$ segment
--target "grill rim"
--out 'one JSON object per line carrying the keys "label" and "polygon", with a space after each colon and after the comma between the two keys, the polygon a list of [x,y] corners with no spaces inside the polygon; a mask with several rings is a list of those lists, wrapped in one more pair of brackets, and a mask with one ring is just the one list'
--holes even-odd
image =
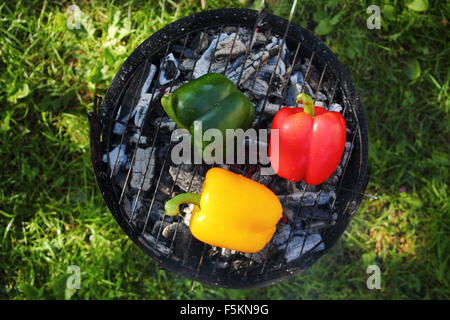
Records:
{"label": "grill rim", "polygon": [[[90,131],[91,155],[95,177],[103,198],[116,221],[135,244],[158,263],[159,268],[170,270],[189,278],[213,285],[228,288],[258,288],[288,279],[309,267],[323,255],[336,243],[356,212],[362,199],[362,194],[367,186],[368,132],[363,109],[352,80],[343,66],[332,52],[323,43],[307,30],[291,23],[287,34],[289,38],[299,41],[306,42],[306,47],[316,52],[320,52],[320,58],[327,62],[341,85],[359,124],[358,134],[359,142],[354,144],[362,149],[353,148],[349,161],[356,161],[359,168],[358,176],[355,180],[352,174],[345,174],[342,178],[342,184],[348,191],[342,188],[336,196],[348,203],[347,207],[339,214],[343,216],[332,229],[324,234],[326,249],[321,251],[304,253],[299,263],[290,264],[287,268],[277,269],[266,272],[257,282],[252,279],[231,278],[219,283],[214,277],[185,267],[161,254],[157,256],[156,251],[130,223],[122,207],[114,197],[118,198],[117,191],[107,173],[106,164],[102,162],[102,156],[106,149],[100,136],[104,137],[109,126],[104,121],[113,117],[107,116],[116,109],[116,103],[127,86],[147,58],[167,46],[167,43],[177,39],[188,33],[221,26],[242,26],[252,28],[258,17],[258,11],[247,9],[235,9],[231,8],[203,11],[180,19],[164,27],[149,37],[135,49],[122,65],[112,81],[105,95],[104,101],[90,117],[91,133]],[[263,21],[269,24],[274,34],[282,35],[289,23],[285,19],[263,11]],[[355,159],[355,154],[358,150],[360,159]]]}

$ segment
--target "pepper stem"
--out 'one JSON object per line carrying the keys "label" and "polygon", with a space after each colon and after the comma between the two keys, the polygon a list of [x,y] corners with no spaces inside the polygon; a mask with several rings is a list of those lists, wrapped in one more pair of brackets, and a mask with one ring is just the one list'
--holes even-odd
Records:
{"label": "pepper stem", "polygon": [[303,93],[299,93],[301,94],[297,95],[297,99],[296,100],[297,104],[303,104],[304,108],[304,112],[308,114],[312,117],[314,117],[314,103],[312,99],[309,95]]}
{"label": "pepper stem", "polygon": [[179,206],[182,204],[187,203],[191,203],[200,207],[200,203],[201,195],[193,193],[184,193],[176,196],[171,199],[165,203],[165,214],[169,216],[175,216],[179,214]]}

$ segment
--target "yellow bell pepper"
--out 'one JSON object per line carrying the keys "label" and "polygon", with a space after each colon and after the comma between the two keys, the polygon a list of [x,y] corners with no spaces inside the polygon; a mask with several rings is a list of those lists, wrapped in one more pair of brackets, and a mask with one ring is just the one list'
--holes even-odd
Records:
{"label": "yellow bell pepper", "polygon": [[271,239],[276,229],[276,224],[282,216],[282,206],[276,195],[264,185],[240,175],[221,168],[213,168],[207,171],[201,195],[190,193],[184,193],[174,197],[165,204],[165,214],[171,216],[179,215],[179,205],[183,203],[191,203],[198,206],[200,210],[194,210],[191,216],[189,225],[192,235],[199,240],[210,245],[249,253],[260,251]]}

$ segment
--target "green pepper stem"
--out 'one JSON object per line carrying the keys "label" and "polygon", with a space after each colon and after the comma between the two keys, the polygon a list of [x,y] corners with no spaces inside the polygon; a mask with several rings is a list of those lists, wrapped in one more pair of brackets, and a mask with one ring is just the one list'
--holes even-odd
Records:
{"label": "green pepper stem", "polygon": [[314,103],[312,99],[309,95],[303,93],[299,93],[301,94],[297,95],[297,99],[296,100],[297,104],[303,104],[304,108],[304,112],[308,114],[312,117],[314,117]]}
{"label": "green pepper stem", "polygon": [[200,203],[201,195],[193,193],[184,193],[176,196],[171,199],[165,203],[165,214],[169,216],[175,216],[179,214],[179,206],[182,204],[187,203],[191,203],[200,207]]}

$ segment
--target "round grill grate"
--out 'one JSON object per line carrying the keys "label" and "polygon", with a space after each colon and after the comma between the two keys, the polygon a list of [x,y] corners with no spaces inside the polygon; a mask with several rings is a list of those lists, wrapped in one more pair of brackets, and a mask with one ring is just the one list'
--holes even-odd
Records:
{"label": "round grill grate", "polygon": [[[158,262],[161,267],[198,281],[230,288],[246,288],[267,285],[288,278],[309,267],[335,243],[357,210],[367,183],[366,169],[368,148],[367,129],[362,108],[354,86],[346,71],[327,47],[307,31],[279,17],[260,11],[237,9],[222,9],[198,13],[179,20],[158,31],[141,44],[124,63],[110,85],[103,101],[96,98],[94,112],[90,115],[92,160],[97,181],[105,201],[116,220],[128,235],[141,249]],[[260,253],[247,254],[209,246],[192,237],[187,223],[191,207],[184,206],[185,217],[169,217],[164,215],[164,203],[174,195],[185,192],[199,192],[207,170],[214,166],[203,163],[195,165],[173,163],[170,154],[179,137],[172,135],[176,127],[161,108],[160,97],[165,92],[171,92],[184,83],[208,72],[223,73],[252,100],[256,108],[256,117],[252,127],[259,129],[269,129],[274,114],[284,105],[293,105],[293,99],[300,91],[310,94],[319,105],[339,111],[345,116],[348,131],[345,151],[337,170],[326,182],[317,186],[289,182],[275,175],[262,175],[261,166],[253,164],[224,165],[227,169],[244,175],[266,185],[278,196],[283,206],[283,217],[272,240]]]}

